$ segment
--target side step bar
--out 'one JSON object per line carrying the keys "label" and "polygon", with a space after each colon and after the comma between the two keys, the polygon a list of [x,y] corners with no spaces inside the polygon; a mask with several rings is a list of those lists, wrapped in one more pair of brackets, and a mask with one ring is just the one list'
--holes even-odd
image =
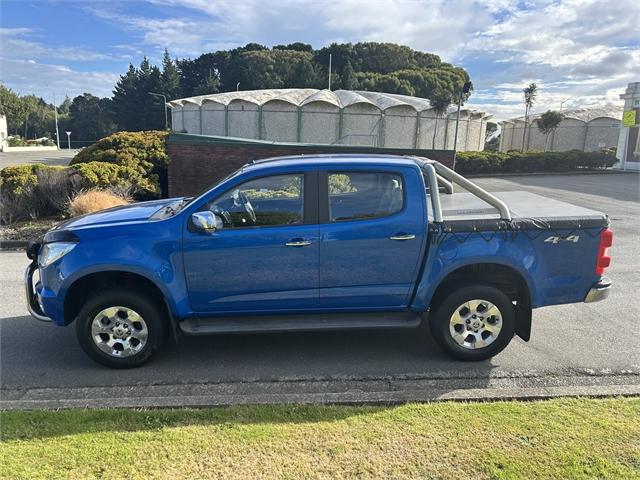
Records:
{"label": "side step bar", "polygon": [[297,315],[262,316],[211,317],[186,319],[178,323],[182,332],[188,335],[199,335],[229,333],[251,333],[311,331],[359,329],[412,328],[419,327],[423,317],[412,312],[377,312],[373,313],[301,314]]}

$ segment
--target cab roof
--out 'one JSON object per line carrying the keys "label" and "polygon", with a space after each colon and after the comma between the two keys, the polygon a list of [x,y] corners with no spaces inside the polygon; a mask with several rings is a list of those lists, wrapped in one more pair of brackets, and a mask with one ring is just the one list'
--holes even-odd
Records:
{"label": "cab roof", "polygon": [[421,161],[429,161],[426,159],[415,157],[387,154],[312,154],[310,155],[296,155],[276,157],[251,161],[244,166],[243,170],[251,170],[255,167],[268,165],[270,167],[274,167],[285,166],[289,167],[313,165],[329,165],[356,164],[360,163],[381,166],[411,166],[415,167]]}

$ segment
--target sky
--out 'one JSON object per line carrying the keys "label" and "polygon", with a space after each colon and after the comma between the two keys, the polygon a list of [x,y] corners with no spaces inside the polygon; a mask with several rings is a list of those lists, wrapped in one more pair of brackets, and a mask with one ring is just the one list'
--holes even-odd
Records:
{"label": "sky", "polygon": [[539,93],[534,112],[600,105],[623,105],[619,97],[629,82],[640,81],[640,0],[582,1],[578,0],[532,1],[500,0],[334,0],[330,1],[254,0],[0,0],[0,81],[21,94],[32,93],[59,104],[66,94],[71,97],[87,92],[100,96],[110,96],[115,83],[131,62],[137,66],[144,55],[159,65],[164,47],[176,58],[193,58],[205,52],[233,48],[253,41],[269,46],[300,41],[320,48],[334,42],[376,41],[397,43],[440,55],[443,60],[465,68],[469,72],[475,89],[469,103],[474,108],[491,113],[499,120],[523,115],[522,89],[532,81],[539,85]]}

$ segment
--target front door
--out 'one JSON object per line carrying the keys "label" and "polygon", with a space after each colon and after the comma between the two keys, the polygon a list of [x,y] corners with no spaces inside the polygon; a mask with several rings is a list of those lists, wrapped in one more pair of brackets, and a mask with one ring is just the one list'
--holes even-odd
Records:
{"label": "front door", "polygon": [[320,251],[320,307],[336,309],[400,309],[406,307],[419,269],[426,236],[425,228],[426,216],[423,195],[417,196],[413,202],[407,202],[407,191],[423,192],[424,187],[416,184],[415,175],[403,175],[401,170],[371,172],[364,170],[348,171],[330,171],[320,176],[327,185],[323,196],[328,196],[328,211],[320,227],[321,242]]}
{"label": "front door", "polygon": [[317,196],[314,210],[310,205],[308,195],[316,194],[317,176],[315,172],[267,176],[249,180],[207,203],[200,210],[209,209],[223,218],[224,227],[212,234],[194,232],[187,228],[184,237],[184,259],[186,278],[190,301],[194,311],[211,314],[228,312],[247,313],[281,312],[301,310],[318,307],[318,285],[319,228],[317,222]]}

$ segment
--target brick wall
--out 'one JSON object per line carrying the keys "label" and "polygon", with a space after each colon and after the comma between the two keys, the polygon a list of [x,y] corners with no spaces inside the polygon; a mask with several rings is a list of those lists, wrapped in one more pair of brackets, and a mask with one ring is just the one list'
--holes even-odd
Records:
{"label": "brick wall", "polygon": [[172,134],[167,141],[167,145],[170,162],[168,169],[168,192],[170,197],[193,195],[210,186],[252,160],[288,155],[331,153],[380,153],[424,156],[441,162],[448,166],[452,165],[453,151],[433,150],[384,149],[379,148],[353,147],[330,145],[298,145],[245,141],[231,141],[222,137],[203,137],[194,135]]}

